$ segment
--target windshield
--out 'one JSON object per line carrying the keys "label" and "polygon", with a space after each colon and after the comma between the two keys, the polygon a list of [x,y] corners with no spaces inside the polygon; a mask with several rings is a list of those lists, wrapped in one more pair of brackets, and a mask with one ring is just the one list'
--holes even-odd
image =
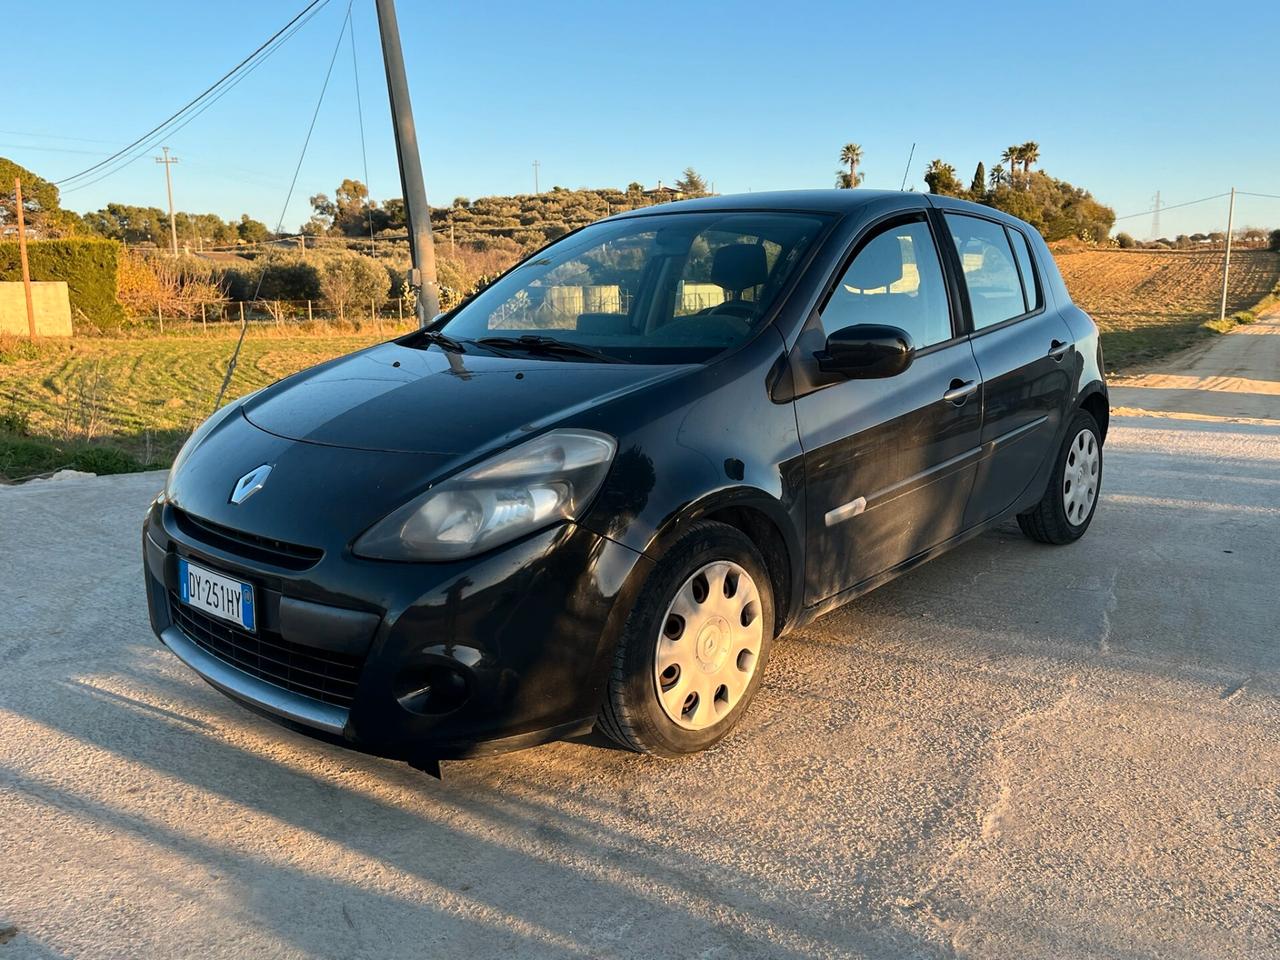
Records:
{"label": "windshield", "polygon": [[[457,341],[492,342],[496,351],[522,350],[548,358],[608,359],[639,363],[702,362],[749,337],[757,329],[827,220],[815,214],[719,212],[654,215],[594,224],[538,253],[458,309],[441,330]],[[589,349],[575,353],[547,348],[546,338]]]}

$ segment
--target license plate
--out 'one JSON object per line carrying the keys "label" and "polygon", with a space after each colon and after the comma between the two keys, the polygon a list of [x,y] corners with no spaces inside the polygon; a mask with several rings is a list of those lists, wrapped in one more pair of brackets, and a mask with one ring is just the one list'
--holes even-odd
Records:
{"label": "license plate", "polygon": [[252,631],[256,630],[256,615],[252,585],[210,570],[180,558],[178,562],[181,598],[184,603],[194,608]]}

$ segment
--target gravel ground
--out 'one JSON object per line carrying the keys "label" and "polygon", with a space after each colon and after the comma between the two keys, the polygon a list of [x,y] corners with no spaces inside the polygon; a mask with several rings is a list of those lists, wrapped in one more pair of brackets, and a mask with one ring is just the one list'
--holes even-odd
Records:
{"label": "gravel ground", "polygon": [[[197,680],[151,638],[142,604],[138,521],[161,476],[68,480],[0,491],[0,850],[0,957],[828,957],[1276,957],[1280,946],[1280,397],[1270,396],[1242,422],[1174,416],[1117,416],[1107,445],[1105,490],[1091,533],[1067,549],[1033,545],[1008,524],[779,642],[758,700],[736,735],[711,753],[675,763],[634,756],[592,742],[555,744],[503,757],[445,764],[442,784],[402,766],[318,744],[246,713]],[[1159,402],[1124,402],[1156,414]]]}

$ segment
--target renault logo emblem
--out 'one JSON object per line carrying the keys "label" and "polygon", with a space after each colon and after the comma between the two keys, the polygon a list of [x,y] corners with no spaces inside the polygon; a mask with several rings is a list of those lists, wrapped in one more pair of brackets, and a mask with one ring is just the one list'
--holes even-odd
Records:
{"label": "renault logo emblem", "polygon": [[262,464],[249,473],[240,478],[233,489],[230,499],[230,503],[238,505],[262,488],[272,469],[269,464]]}

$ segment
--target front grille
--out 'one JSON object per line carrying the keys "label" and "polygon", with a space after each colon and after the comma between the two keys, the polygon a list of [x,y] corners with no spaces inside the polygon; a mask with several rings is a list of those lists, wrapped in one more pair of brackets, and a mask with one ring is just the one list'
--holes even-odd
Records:
{"label": "front grille", "polygon": [[223,526],[201,518],[175,507],[172,514],[175,523],[184,534],[201,543],[244,558],[290,570],[301,571],[313,566],[324,556],[321,549],[269,538]]}
{"label": "front grille", "polygon": [[209,616],[183,603],[176,593],[170,592],[169,603],[172,620],[185,636],[206,652],[242,671],[277,686],[331,705],[349,708],[353,701],[361,667],[359,659],[295,644],[272,632],[251,633],[231,624]]}

